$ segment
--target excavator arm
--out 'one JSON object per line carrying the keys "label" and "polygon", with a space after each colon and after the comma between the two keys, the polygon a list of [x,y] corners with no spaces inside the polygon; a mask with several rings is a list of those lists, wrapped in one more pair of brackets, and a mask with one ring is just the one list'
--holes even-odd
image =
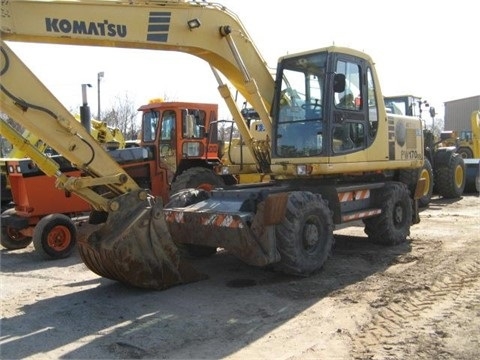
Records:
{"label": "excavator arm", "polygon": [[[0,102],[3,112],[46,142],[86,175],[78,178],[69,178],[56,173],[58,187],[78,194],[92,205],[91,223],[100,225],[85,241],[79,240],[79,250],[83,260],[90,269],[99,275],[138,287],[163,289],[177,284],[199,280],[203,277],[184,261],[172,240],[167,228],[160,199],[155,199],[137,185],[22,62],[7,45],[6,41],[12,41],[178,51],[197,56],[209,63],[219,84],[219,90],[239,127],[240,132],[247,144],[254,146],[254,140],[233,101],[227,86],[220,80],[219,70],[257,111],[268,133],[271,133],[270,104],[274,90],[274,79],[237,17],[221,5],[203,2],[167,1],[134,2],[130,1],[37,1],[11,0],[1,2],[1,15]],[[250,149],[254,157],[261,150]]]}

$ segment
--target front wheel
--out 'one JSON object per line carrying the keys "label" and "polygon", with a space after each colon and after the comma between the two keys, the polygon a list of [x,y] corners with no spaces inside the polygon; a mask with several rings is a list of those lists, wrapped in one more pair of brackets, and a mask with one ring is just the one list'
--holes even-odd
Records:
{"label": "front wheel", "polygon": [[76,227],[72,220],[68,216],[61,214],[51,214],[42,218],[35,227],[33,235],[33,242],[36,253],[45,258],[59,259],[69,257],[75,247],[77,232]]}
{"label": "front wheel", "polygon": [[326,202],[321,196],[308,192],[299,192],[291,192],[289,196],[284,220],[276,226],[275,234],[276,232],[277,249],[281,257],[280,261],[274,265],[276,270],[289,274],[306,276],[315,271],[319,270],[323,266],[329,255],[334,242],[333,231],[333,221],[332,214]]}
{"label": "front wheel", "polygon": [[[25,248],[32,242],[32,238],[27,236],[23,235],[19,230],[7,225],[2,225],[6,222],[2,219],[1,233],[1,237],[0,241],[1,245],[7,249],[12,250],[16,250]],[[2,218],[17,216],[14,208],[6,209],[2,214]]]}
{"label": "front wheel", "polygon": [[385,186],[377,196],[376,203],[381,209],[381,213],[377,216],[363,220],[365,227],[364,231],[372,242],[383,245],[395,245],[405,242],[407,237],[410,233],[410,228],[412,221],[412,201],[410,197],[409,192],[405,184],[399,183],[390,183]]}

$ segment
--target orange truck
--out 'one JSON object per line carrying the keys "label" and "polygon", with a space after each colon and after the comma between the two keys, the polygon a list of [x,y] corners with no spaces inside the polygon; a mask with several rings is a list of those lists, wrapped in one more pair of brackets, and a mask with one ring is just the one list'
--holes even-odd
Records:
{"label": "orange truck", "polygon": [[[235,178],[229,175],[221,177],[214,172],[214,167],[220,164],[220,153],[221,149],[214,136],[207,137],[208,130],[213,126],[212,132],[216,133],[215,124],[218,114],[218,105],[183,102],[164,102],[155,100],[138,108],[142,115],[142,137],[137,146],[108,152],[142,188],[149,189],[153,195],[162,197],[163,201],[168,201],[171,190],[175,192],[186,187],[197,187],[208,189],[235,182]],[[67,258],[75,248],[77,224],[85,219],[91,208],[87,202],[76,195],[57,189],[55,185],[55,178],[42,172],[29,154],[30,158],[20,159],[11,159],[6,161],[7,172],[11,186],[14,207],[4,211],[1,216],[1,246],[11,250],[24,248],[33,242],[35,252],[45,258]],[[67,176],[79,176],[81,172],[60,155],[50,157]]]}

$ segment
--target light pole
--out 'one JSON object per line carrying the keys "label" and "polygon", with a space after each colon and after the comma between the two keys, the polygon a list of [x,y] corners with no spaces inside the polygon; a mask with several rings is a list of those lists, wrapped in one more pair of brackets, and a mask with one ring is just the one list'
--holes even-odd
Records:
{"label": "light pole", "polygon": [[101,93],[100,86],[101,80],[104,76],[104,72],[102,71],[97,74],[97,83],[98,101],[98,107],[97,118],[100,122],[101,108]]}

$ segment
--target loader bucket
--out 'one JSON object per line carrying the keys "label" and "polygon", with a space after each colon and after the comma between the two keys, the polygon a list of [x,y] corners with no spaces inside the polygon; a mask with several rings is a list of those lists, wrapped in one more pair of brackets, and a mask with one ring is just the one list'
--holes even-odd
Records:
{"label": "loader bucket", "polygon": [[153,197],[143,201],[139,200],[137,195],[133,191],[114,200],[120,203],[119,210],[110,213],[105,224],[101,225],[87,237],[79,239],[78,244],[80,254],[83,261],[89,269],[101,276],[137,287],[151,289],[165,289],[175,285],[197,281],[207,277],[198,272],[181,257],[168,231],[163,212],[163,205],[160,199],[152,202]]}

